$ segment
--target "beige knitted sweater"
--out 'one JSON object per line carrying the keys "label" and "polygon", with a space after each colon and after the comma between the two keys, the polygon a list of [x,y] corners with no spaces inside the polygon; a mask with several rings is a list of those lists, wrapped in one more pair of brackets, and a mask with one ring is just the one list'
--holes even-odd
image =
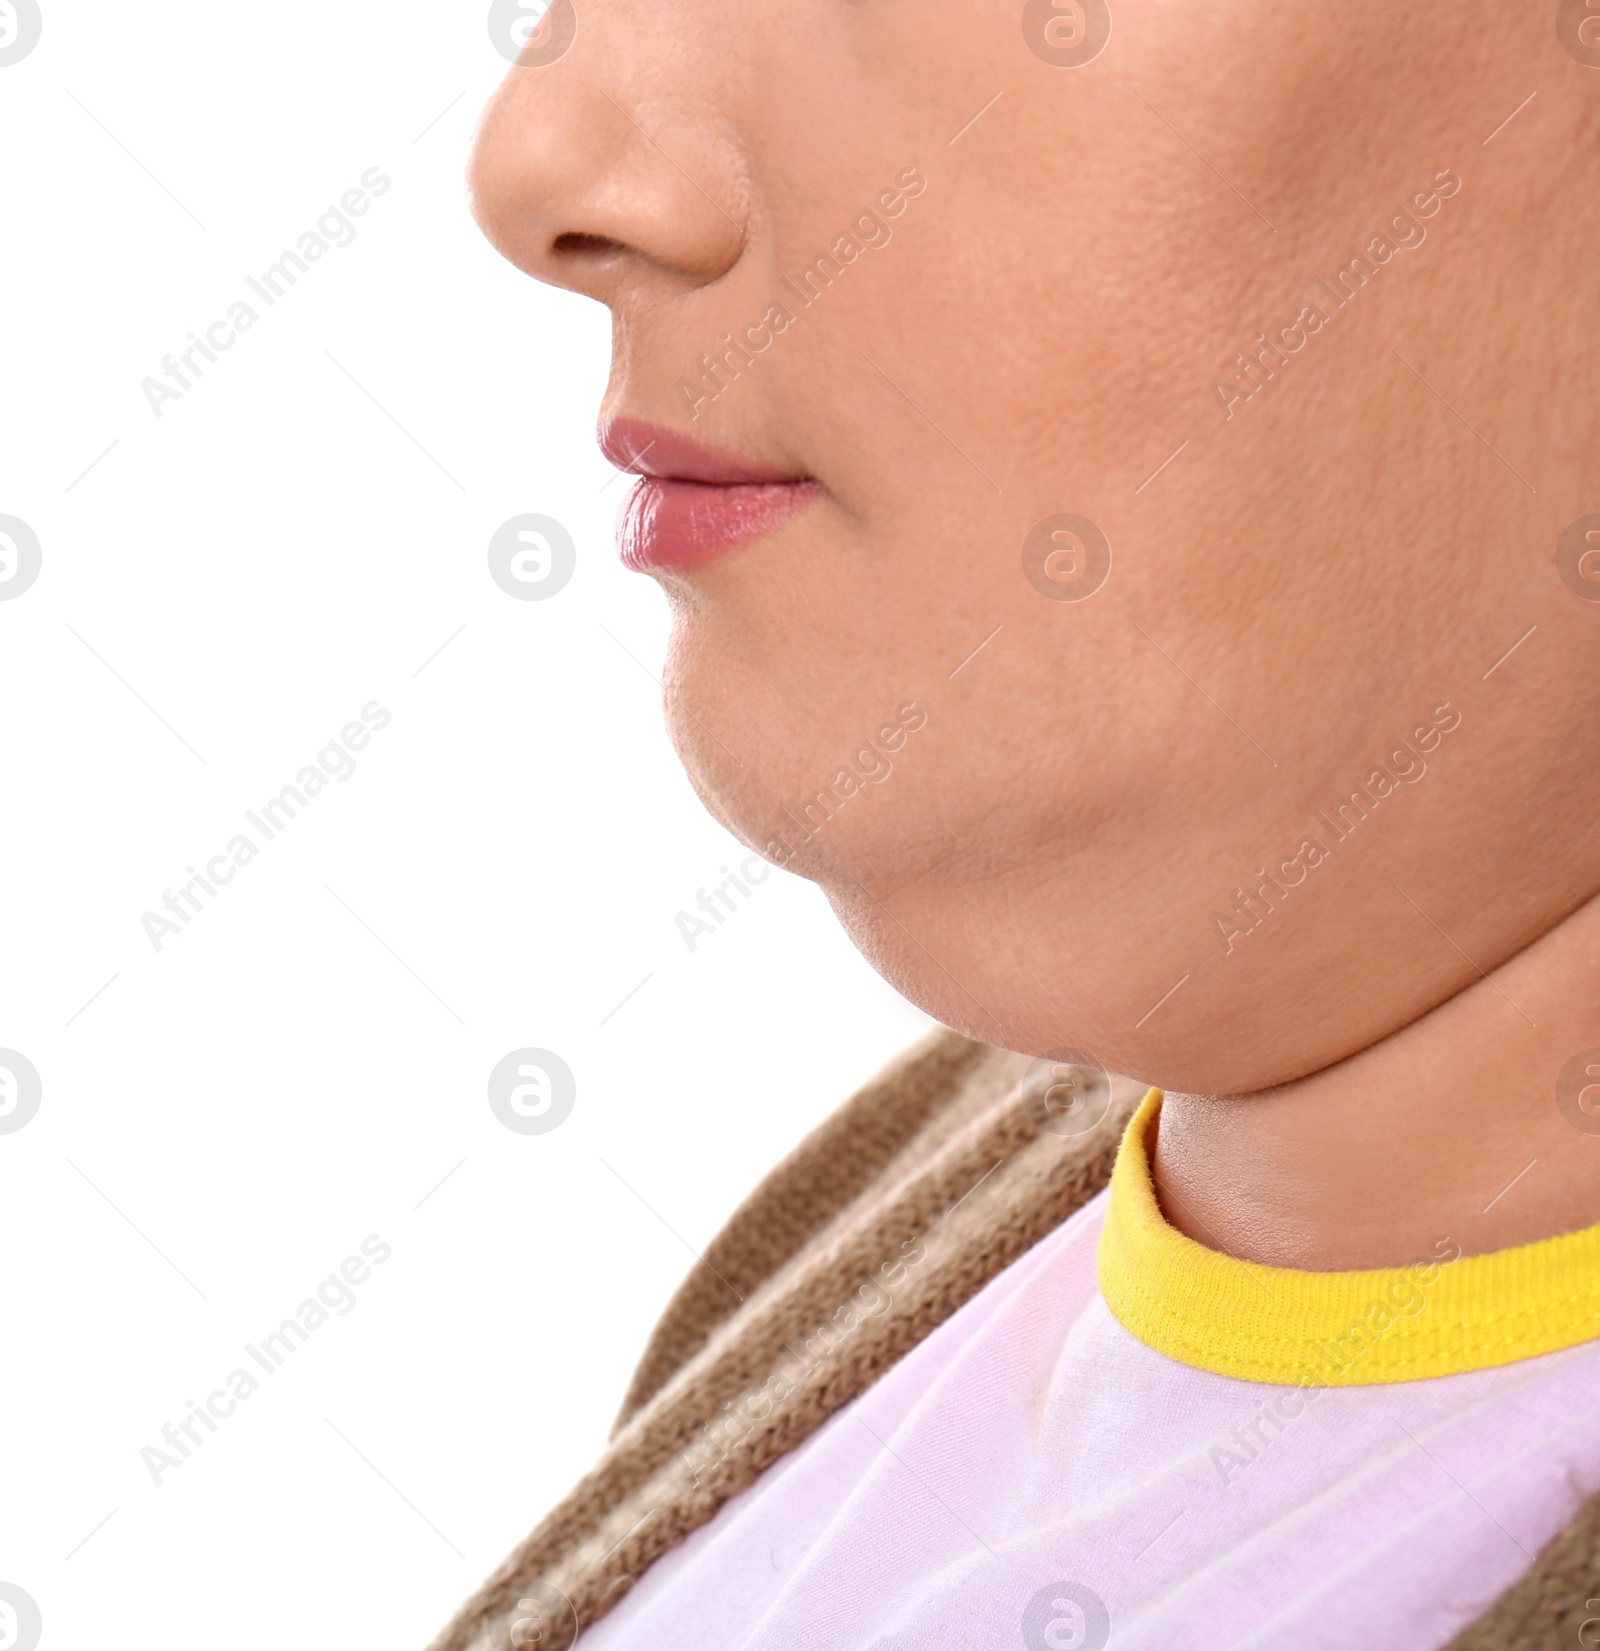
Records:
{"label": "beige knitted sweater", "polygon": [[[1106,1183],[1123,1127],[1144,1087],[1118,1081],[1104,1119],[1086,1133],[1063,1134],[1027,1059],[938,1030],[903,1055],[814,1131],[744,1202],[676,1293],[644,1352],[607,1449],[595,1467],[502,1563],[432,1644],[429,1651],[569,1651],[582,1629],[606,1614],[644,1571],[880,1375]],[[1447,1651],[1555,1651],[1600,1644],[1600,1610],[1600,1505],[1598,1497],[1540,1553],[1530,1571]],[[852,1305],[870,1280],[875,1312],[867,1316]]]}

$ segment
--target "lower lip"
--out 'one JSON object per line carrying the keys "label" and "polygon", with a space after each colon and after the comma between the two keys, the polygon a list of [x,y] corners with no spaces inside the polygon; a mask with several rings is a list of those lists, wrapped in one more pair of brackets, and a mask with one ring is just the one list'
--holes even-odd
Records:
{"label": "lower lip", "polygon": [[810,504],[821,488],[813,481],[726,485],[644,476],[629,495],[619,530],[619,549],[624,564],[635,571],[686,573],[766,535]]}

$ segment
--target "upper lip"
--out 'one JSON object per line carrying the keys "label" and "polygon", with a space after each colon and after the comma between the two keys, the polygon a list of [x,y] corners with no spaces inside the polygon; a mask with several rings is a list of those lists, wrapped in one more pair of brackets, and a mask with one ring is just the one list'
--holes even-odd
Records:
{"label": "upper lip", "polygon": [[598,430],[599,445],[606,459],[620,470],[641,476],[722,486],[793,484],[810,479],[790,469],[761,464],[734,454],[710,448],[680,432],[639,419],[615,416],[603,419]]}

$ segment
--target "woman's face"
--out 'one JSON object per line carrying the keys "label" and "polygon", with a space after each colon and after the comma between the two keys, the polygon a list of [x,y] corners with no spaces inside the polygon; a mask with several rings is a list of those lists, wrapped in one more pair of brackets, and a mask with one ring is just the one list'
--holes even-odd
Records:
{"label": "woman's face", "polygon": [[1171,0],[922,0],[561,0],[487,111],[473,168],[476,210],[494,244],[529,273],[598,298],[615,314],[615,360],[601,420],[612,459],[649,475],[624,522],[624,553],[661,582],[676,616],[666,695],[674,739],[705,802],[743,840],[821,884],[862,949],[910,998],[972,1034],[1033,1053],[1071,1047],[1171,1088],[1227,1092],[1289,1079],[1366,1045],[1493,965],[1594,891],[1600,778],[1593,709],[1600,671],[1600,553],[1563,533],[1600,505],[1595,484],[1600,73],[1567,50],[1546,6],[1439,8]]}

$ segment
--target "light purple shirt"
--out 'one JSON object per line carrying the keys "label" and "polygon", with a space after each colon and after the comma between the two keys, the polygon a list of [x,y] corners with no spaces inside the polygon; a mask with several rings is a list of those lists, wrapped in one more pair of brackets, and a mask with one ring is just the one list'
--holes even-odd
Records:
{"label": "light purple shirt", "polygon": [[586,1651],[859,1651],[1168,1651],[1432,1651],[1484,1611],[1600,1486],[1600,1342],[1489,1370],[1416,1381],[1327,1389],[1289,1421],[1262,1408],[1288,1391],[1184,1366],[1144,1346],[1112,1317],[1098,1291],[1094,1259],[1107,1197],[1103,1193],[1011,1266],[877,1382],[654,1566],[613,1612],[581,1637]]}

